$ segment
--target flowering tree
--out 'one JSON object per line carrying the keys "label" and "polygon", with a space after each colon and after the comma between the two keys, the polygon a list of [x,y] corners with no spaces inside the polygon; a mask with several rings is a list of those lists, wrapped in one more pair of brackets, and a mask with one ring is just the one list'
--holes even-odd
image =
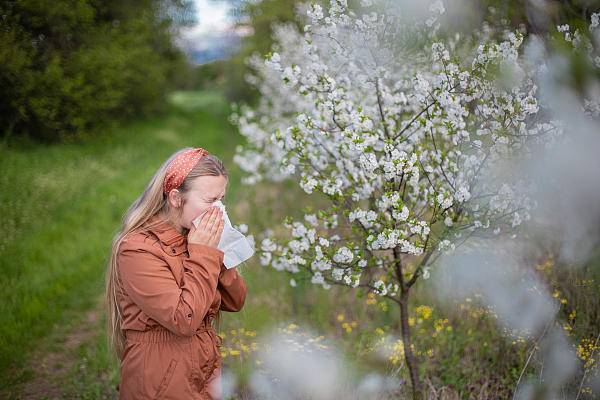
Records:
{"label": "flowering tree", "polygon": [[440,0],[429,4],[418,19],[389,2],[382,15],[372,1],[362,1],[360,10],[349,10],[345,0],[332,0],[327,12],[318,5],[307,7],[308,23],[301,33],[288,24],[277,27],[273,52],[264,60],[257,56],[249,60],[257,74],[248,78],[262,95],[256,108],[243,107],[232,117],[248,144],[238,148],[235,160],[247,173],[245,183],[293,178],[307,194],[322,193],[332,206],[284,223],[291,233],[288,239],[265,237],[261,243],[261,263],[292,274],[309,274],[312,283],[328,288],[333,284],[366,289],[399,304],[404,352],[415,398],[420,397],[420,382],[408,324],[408,302],[411,289],[420,277],[427,279],[435,259],[474,236],[492,238],[505,234],[518,234],[519,225],[528,219],[535,204],[526,193],[530,183],[502,175],[496,165],[549,143],[563,133],[560,123],[541,116],[533,75],[540,66],[522,61],[523,33],[481,30],[468,37],[441,32],[440,18],[445,8]]}

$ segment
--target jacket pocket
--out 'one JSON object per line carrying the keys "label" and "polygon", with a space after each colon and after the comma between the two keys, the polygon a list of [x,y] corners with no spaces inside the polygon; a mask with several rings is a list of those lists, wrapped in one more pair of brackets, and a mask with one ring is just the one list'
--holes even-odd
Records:
{"label": "jacket pocket", "polygon": [[217,366],[216,363],[216,355],[211,354],[212,352],[207,348],[201,348],[199,351],[199,358],[201,363],[200,368],[200,372],[201,386],[205,386],[207,381],[211,378]]}
{"label": "jacket pocket", "polygon": [[173,358],[170,363],[160,383],[156,393],[153,397],[153,399],[159,399],[163,395],[167,388],[173,376],[173,374],[177,365],[178,361],[177,359]]}

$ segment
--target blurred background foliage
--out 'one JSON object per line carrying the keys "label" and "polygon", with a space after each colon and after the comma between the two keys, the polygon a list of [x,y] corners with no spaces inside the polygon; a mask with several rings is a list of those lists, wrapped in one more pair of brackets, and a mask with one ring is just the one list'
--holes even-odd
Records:
{"label": "blurred background foliage", "polygon": [[76,136],[84,136],[105,123],[158,112],[164,109],[166,94],[184,83],[193,70],[184,55],[173,43],[175,28],[193,23],[194,17],[190,2],[173,0],[158,1],[154,0],[132,1],[65,0],[47,1],[24,0],[0,2],[0,121],[5,137],[13,134],[26,135],[44,141],[68,140]]}
{"label": "blurred background foliage", "polygon": [[[453,19],[458,25],[450,27],[458,31],[478,26],[484,21],[493,27],[514,29],[523,27],[527,32],[541,34],[555,31],[556,25],[568,23],[573,27],[582,29],[588,24],[591,14],[599,8],[594,0],[560,0],[538,1],[508,0],[504,1],[492,0],[467,1],[469,7],[462,7],[458,10],[448,10],[454,13],[460,13],[461,17]],[[222,89],[229,100],[237,102],[242,101],[251,103],[257,100],[257,92],[247,84],[244,77],[251,71],[243,60],[255,53],[264,56],[271,51],[273,24],[280,23],[294,23],[300,30],[304,23],[298,16],[297,9],[301,2],[282,0],[247,1],[241,0],[214,0],[232,3],[234,16],[238,26],[247,28],[251,34],[243,38],[241,49],[223,64],[219,66],[219,71],[223,74]],[[207,64],[198,67],[200,79],[211,79],[214,66]],[[349,6],[361,4],[359,0],[348,0]],[[319,3],[326,7],[329,1],[312,1],[306,3]],[[577,76],[582,77],[581,73],[574,71]]]}
{"label": "blurred background foliage", "polygon": [[250,72],[244,60],[255,53],[265,55],[271,51],[273,24],[280,23],[294,23],[301,28],[296,12],[295,2],[280,0],[265,0],[256,2],[239,0],[232,0],[233,10],[238,26],[246,27],[251,34],[243,38],[242,46],[239,51],[227,62],[226,67],[223,71],[226,77],[225,81],[224,92],[228,99],[232,101],[241,101],[252,102],[256,100],[257,92],[246,83],[244,76]]}
{"label": "blurred background foliage", "polygon": [[[174,42],[179,28],[193,25],[196,20],[193,3],[189,0],[147,0],[139,1],[59,0],[52,2],[24,0],[1,2],[0,8],[0,122],[5,143],[12,135],[26,136],[41,141],[66,141],[98,134],[107,125],[134,117],[147,116],[165,111],[167,93],[176,89],[219,89],[229,101],[254,103],[257,98],[257,91],[245,82],[245,77],[250,71],[245,58],[255,53],[263,56],[271,51],[273,23],[295,23],[300,29],[303,23],[296,15],[297,3],[286,0],[245,1],[241,0],[212,0],[230,3],[236,26],[245,30],[239,50],[227,59],[199,65],[192,64]],[[463,19],[478,23],[484,20],[491,25],[514,27],[522,26],[529,32],[538,33],[552,31],[557,24],[569,23],[574,27],[583,27],[596,6],[590,0],[560,1],[537,2],[514,0],[477,0],[461,13]],[[575,80],[582,86],[580,68],[580,63],[573,66]]]}

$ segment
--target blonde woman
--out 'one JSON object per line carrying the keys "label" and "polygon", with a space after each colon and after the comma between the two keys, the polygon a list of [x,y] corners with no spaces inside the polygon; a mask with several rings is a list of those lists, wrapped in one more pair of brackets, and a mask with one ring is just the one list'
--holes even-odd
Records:
{"label": "blonde woman", "polygon": [[[224,253],[217,248],[224,225],[222,211],[212,203],[223,199],[228,181],[228,175],[221,161],[201,148],[185,148],[175,153],[162,165],[140,197],[132,204],[124,217],[122,229],[114,239],[107,274],[106,292],[108,308],[109,335],[120,362],[121,378],[119,386],[119,399],[220,399],[220,351],[221,339],[216,333],[212,322],[219,319],[220,311],[239,311],[243,306],[246,294],[246,284],[236,269],[226,269],[223,264]],[[191,222],[203,214],[197,226]]]}

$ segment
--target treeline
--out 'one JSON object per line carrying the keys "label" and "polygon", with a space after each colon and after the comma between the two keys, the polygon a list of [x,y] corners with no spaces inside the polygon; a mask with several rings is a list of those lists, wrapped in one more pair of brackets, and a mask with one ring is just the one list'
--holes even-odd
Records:
{"label": "treeline", "polygon": [[237,19],[237,24],[252,33],[244,38],[239,52],[232,57],[225,65],[224,72],[226,77],[224,90],[228,99],[232,101],[254,101],[257,96],[256,90],[246,83],[245,76],[250,72],[245,62],[246,58],[255,53],[265,55],[271,51],[273,27],[273,23],[295,23],[300,29],[303,25],[298,19],[296,13],[297,1],[271,0],[263,0],[258,2],[239,0],[231,0]]}
{"label": "treeline", "polygon": [[[164,108],[166,93],[175,88],[222,90],[230,101],[251,102],[257,99],[257,92],[244,81],[250,71],[244,60],[254,52],[264,55],[271,51],[273,22],[293,22],[300,28],[303,24],[295,14],[297,1],[279,0],[215,0],[232,3],[238,26],[252,33],[243,38],[241,50],[230,58],[196,67],[189,65],[184,55],[173,43],[177,28],[195,21],[191,0],[58,0],[52,1],[21,0],[0,2],[0,120],[2,136],[25,135],[48,141],[63,140],[92,133],[111,121],[154,113]],[[542,33],[554,29],[559,22],[581,27],[588,23],[590,14],[599,9],[591,0],[564,1],[554,0],[541,5],[517,0],[477,0],[467,12],[494,24],[525,25],[528,32]],[[488,12],[490,6],[496,10],[493,15]],[[350,0],[349,4],[356,5],[359,0]],[[317,1],[327,6],[329,1]]]}
{"label": "treeline", "polygon": [[167,91],[181,83],[192,72],[184,55],[173,43],[176,28],[194,21],[192,4],[185,0],[107,0],[60,0],[48,1],[22,0],[0,2],[0,123],[5,141],[9,136],[25,135],[43,141],[57,141],[88,134],[109,122],[159,111],[164,105]]}

